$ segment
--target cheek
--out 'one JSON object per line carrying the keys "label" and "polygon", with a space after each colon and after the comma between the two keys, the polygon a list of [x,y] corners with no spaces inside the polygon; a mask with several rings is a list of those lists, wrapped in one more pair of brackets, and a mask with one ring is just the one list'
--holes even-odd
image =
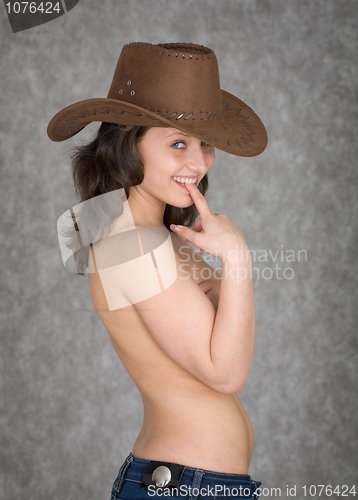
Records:
{"label": "cheek", "polygon": [[170,170],[167,165],[165,161],[152,159],[152,161],[148,163],[144,166],[144,177],[143,184],[152,189],[156,191],[161,190],[168,184],[168,178],[170,181]]}
{"label": "cheek", "polygon": [[208,168],[209,171],[212,167],[214,163],[215,158],[215,154],[213,150],[212,152],[208,154],[206,161]]}

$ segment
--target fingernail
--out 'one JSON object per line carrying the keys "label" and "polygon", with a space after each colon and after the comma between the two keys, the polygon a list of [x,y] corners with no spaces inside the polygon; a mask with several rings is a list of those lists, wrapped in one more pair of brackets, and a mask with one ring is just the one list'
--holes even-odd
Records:
{"label": "fingernail", "polygon": [[170,229],[178,233],[180,232],[180,228],[173,224],[170,224]]}

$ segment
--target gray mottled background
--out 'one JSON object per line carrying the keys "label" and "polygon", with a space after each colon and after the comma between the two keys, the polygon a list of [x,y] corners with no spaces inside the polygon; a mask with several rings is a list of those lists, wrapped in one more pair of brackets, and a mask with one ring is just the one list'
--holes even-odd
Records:
{"label": "gray mottled background", "polygon": [[[119,466],[131,450],[142,423],[142,407],[139,393],[115,354],[106,333],[92,307],[85,279],[64,270],[57,242],[56,221],[75,202],[69,171],[69,151],[72,144],[84,142],[98,128],[91,126],[69,142],[54,144],[46,136],[47,121],[61,108],[80,99],[107,95],[121,47],[130,41],[202,43],[214,49],[219,60],[222,88],[239,96],[257,111],[268,129],[269,147],[260,157],[244,159],[217,151],[216,164],[210,173],[209,205],[214,212],[224,212],[241,227],[250,247],[256,251],[307,250],[307,260],[291,263],[281,259],[255,263],[260,272],[255,280],[257,319],[257,342],[251,374],[241,396],[254,425],[256,441],[250,473],[267,487],[282,487],[281,497],[286,498],[286,485],[297,486],[297,498],[303,498],[302,485],[358,485],[357,470],[357,241],[357,43],[358,3],[354,0],[82,0],[70,13],[44,25],[13,35],[3,4],[0,8],[1,44],[1,248],[1,333],[3,398],[1,456],[1,499],[107,500]],[[293,279],[268,278],[277,263],[281,269],[292,268]]]}

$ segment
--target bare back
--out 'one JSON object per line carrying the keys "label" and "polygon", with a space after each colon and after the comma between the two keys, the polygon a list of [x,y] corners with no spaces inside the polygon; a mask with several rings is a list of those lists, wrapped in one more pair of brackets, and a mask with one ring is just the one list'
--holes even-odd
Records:
{"label": "bare back", "polygon": [[[218,392],[201,381],[173,360],[159,345],[150,333],[133,304],[114,311],[109,310],[100,277],[95,265],[95,273],[89,273],[89,286],[93,304],[98,315],[108,332],[114,348],[126,369],[140,391],[144,407],[144,418],[142,428],[132,450],[133,455],[143,458],[184,464],[192,467],[229,473],[247,474],[254,441],[252,426],[238,395]],[[188,271],[191,279],[205,295],[201,288],[204,281],[202,276],[213,275],[213,270],[203,259],[193,258],[193,248],[184,244],[182,238],[171,232],[177,267],[178,279],[188,279]],[[216,310],[214,306],[208,301],[207,313],[214,323]],[[158,311],[158,315],[171,315],[170,309]],[[182,261],[183,249],[185,249],[185,271],[183,271]],[[220,279],[210,278],[216,280],[215,286],[220,287]],[[93,260],[93,251],[90,256]]]}

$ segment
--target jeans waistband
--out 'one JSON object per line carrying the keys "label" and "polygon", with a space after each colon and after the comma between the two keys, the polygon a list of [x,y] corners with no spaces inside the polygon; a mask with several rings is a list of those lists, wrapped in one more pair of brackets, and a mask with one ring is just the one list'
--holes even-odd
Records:
{"label": "jeans waistband", "polygon": [[[224,498],[224,488],[230,489],[241,488],[241,492],[246,492],[243,496],[250,498],[259,498],[255,493],[262,483],[258,481],[253,480],[250,475],[244,474],[238,474],[224,473],[181,465],[167,462],[168,466],[173,465],[182,467],[178,488],[183,488],[188,487],[207,490],[208,491],[215,486]],[[138,457],[130,453],[124,462],[119,472],[114,488],[118,491],[120,491],[126,479],[132,481],[142,484],[142,488],[147,488],[143,483],[145,471],[149,463],[157,462]]]}

